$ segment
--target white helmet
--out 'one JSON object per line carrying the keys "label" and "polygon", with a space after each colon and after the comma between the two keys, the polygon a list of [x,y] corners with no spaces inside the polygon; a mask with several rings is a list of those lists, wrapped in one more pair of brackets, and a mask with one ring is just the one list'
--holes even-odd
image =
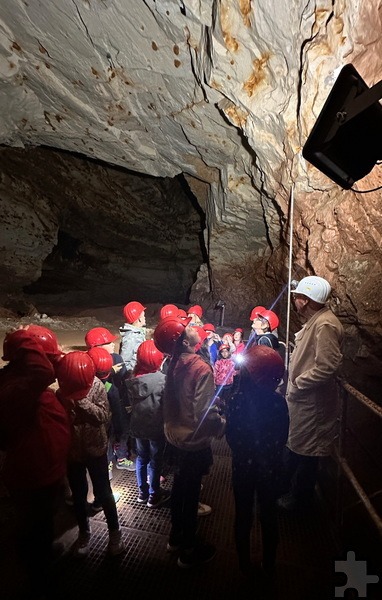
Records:
{"label": "white helmet", "polygon": [[298,283],[297,288],[291,291],[291,293],[300,294],[304,295],[316,302],[320,304],[325,304],[331,292],[331,287],[329,283],[323,278],[316,276],[309,276],[304,278]]}

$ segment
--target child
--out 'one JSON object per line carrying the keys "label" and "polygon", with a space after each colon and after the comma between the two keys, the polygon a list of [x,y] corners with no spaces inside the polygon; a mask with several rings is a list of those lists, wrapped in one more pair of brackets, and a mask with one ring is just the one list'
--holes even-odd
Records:
{"label": "child", "polygon": [[162,351],[173,356],[166,379],[164,398],[164,410],[165,434],[168,442],[172,445],[176,462],[175,465],[171,504],[171,530],[167,549],[172,552],[180,551],[177,563],[180,568],[192,568],[212,560],[216,552],[215,548],[209,544],[199,544],[196,537],[199,500],[202,477],[207,474],[213,462],[211,446],[213,437],[222,436],[224,432],[225,422],[213,405],[214,387],[212,368],[194,350],[201,341],[197,328],[189,326],[181,320],[173,323],[171,328],[161,322],[154,331],[154,338]]}
{"label": "child", "polygon": [[179,310],[177,306],[172,304],[165,304],[160,310],[159,320],[163,320],[164,318],[171,317],[177,317],[179,312]]}
{"label": "child", "polygon": [[[99,346],[88,349],[88,353],[94,363],[96,370],[96,375],[104,384],[108,399],[111,412],[111,421],[116,418],[119,423],[121,407],[118,395],[116,399],[113,393],[113,383],[109,381],[113,365],[113,359],[111,354],[103,347]],[[112,465],[113,455],[113,446],[112,442],[113,436],[113,428],[111,423],[108,434],[108,445],[107,454],[109,466],[109,479],[111,479],[110,474],[110,461]],[[91,507],[94,512],[98,512],[102,511],[102,506],[100,500],[95,497]],[[116,503],[121,496],[118,492],[112,492]],[[115,413],[115,400],[117,400],[117,413]]]}
{"label": "child", "polygon": [[85,336],[85,341],[88,349],[93,348],[100,348],[106,350],[112,356],[112,368],[109,374],[104,380],[107,388],[108,398],[110,405],[112,414],[112,418],[109,436],[111,448],[108,451],[110,476],[112,476],[113,460],[115,455],[117,469],[122,469],[130,471],[135,471],[135,463],[132,459],[130,446],[133,444],[129,438],[129,418],[123,405],[124,400],[123,395],[125,391],[124,382],[128,375],[126,366],[123,361],[122,356],[114,352],[115,346],[115,342],[118,336],[113,335],[108,329],[101,327],[97,327],[88,331]]}
{"label": "child", "polygon": [[146,308],[139,302],[133,301],[125,305],[123,311],[125,322],[124,326],[120,328],[120,332],[122,340],[120,347],[120,353],[130,376],[136,364],[137,347],[146,339],[146,323],[145,312]]}
{"label": "child", "polygon": [[245,344],[243,340],[243,329],[241,328],[236,328],[233,333],[233,341],[235,348],[235,350],[233,354],[237,354],[242,353],[245,349]]}
{"label": "child", "polygon": [[275,350],[264,346],[253,346],[246,351],[239,378],[237,391],[230,400],[227,407],[227,421],[226,438],[232,452],[232,474],[235,503],[235,541],[241,570],[245,573],[249,573],[251,569],[250,553],[250,543],[255,492],[259,501],[263,552],[263,569],[266,574],[272,575],[275,565],[278,541],[277,500],[284,491],[283,450],[288,437],[289,418],[286,401],[282,396],[274,391],[282,378],[284,370],[283,360]]}
{"label": "child", "polygon": [[[124,326],[120,330],[121,338],[120,353],[127,369],[127,375],[129,378],[132,374],[136,364],[137,348],[146,338],[146,325],[145,308],[140,302],[132,301],[125,305],[123,311],[125,322]],[[136,451],[136,446],[134,438],[128,436],[129,459],[131,460],[132,453]],[[133,463],[133,468],[135,471],[135,463]],[[129,414],[125,412],[125,415]]]}
{"label": "child", "polygon": [[235,373],[235,364],[231,357],[231,352],[229,346],[225,344],[222,344],[219,349],[218,358],[213,366],[214,372],[215,393],[220,399],[220,409],[222,413],[224,413],[226,404],[230,396]]}
{"label": "child", "polygon": [[277,334],[273,333],[279,325],[279,319],[273,311],[267,310],[262,306],[258,306],[251,311],[250,318],[252,322],[252,332],[248,345],[262,345],[277,349],[279,348],[279,344]]}
{"label": "child", "polygon": [[69,422],[66,414],[52,390],[47,387],[56,380],[52,360],[62,355],[53,332],[48,329],[50,340],[40,340],[26,328],[7,333],[4,340],[2,359],[9,363],[0,370],[0,447],[5,453],[2,468],[2,477],[10,496],[17,521],[16,541],[18,554],[28,576],[31,597],[41,597],[47,583],[52,557],[52,546],[54,538],[54,520],[56,504],[62,492],[62,486],[65,475],[70,438]]}
{"label": "child", "polygon": [[212,323],[208,323],[204,325],[203,324],[203,328],[207,334],[207,343],[210,356],[210,360],[212,367],[216,361],[218,357],[218,353],[221,342],[220,336],[216,332],[215,327]]}
{"label": "child", "polygon": [[99,499],[105,514],[109,532],[108,553],[113,556],[122,553],[125,548],[122,538],[115,502],[109,481],[107,451],[108,438],[107,433],[110,417],[110,409],[104,384],[95,376],[95,366],[90,356],[86,352],[74,351],[65,355],[57,365],[56,372],[59,388],[57,394],[68,414],[71,425],[71,442],[68,465],[68,478],[73,497],[73,505],[79,529],[79,533],[74,550],[76,557],[83,557],[88,554],[91,534],[88,512],[87,497],[88,493],[87,470],[91,480],[95,497]]}
{"label": "child", "polygon": [[133,377],[126,382],[128,396],[132,410],[130,427],[132,433],[135,437],[137,450],[136,469],[137,484],[139,491],[137,501],[151,508],[155,508],[166,502],[170,496],[169,492],[160,488],[160,481],[165,443],[162,401],[165,382],[166,377],[160,370],[164,357],[163,353],[157,349],[153,340],[148,340],[139,345],[137,352],[137,361]]}
{"label": "child", "polygon": [[242,354],[245,350],[246,346],[243,340],[243,328],[236,328],[233,334],[233,343],[235,347],[234,351],[232,353],[232,358],[235,363],[236,367],[236,375],[238,372],[242,359]]}
{"label": "child", "polygon": [[191,325],[196,325],[202,327],[203,327],[202,317],[203,315],[203,310],[201,306],[199,305],[195,305],[193,306],[192,306],[188,309],[187,316],[191,318],[190,326]]}
{"label": "child", "polygon": [[228,346],[230,350],[231,354],[235,351],[235,345],[233,341],[233,334],[229,332],[227,332],[223,334],[222,339],[222,343]]}

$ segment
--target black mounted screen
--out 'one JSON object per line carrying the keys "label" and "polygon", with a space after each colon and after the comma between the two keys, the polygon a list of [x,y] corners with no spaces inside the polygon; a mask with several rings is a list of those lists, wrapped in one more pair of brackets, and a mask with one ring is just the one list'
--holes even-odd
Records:
{"label": "black mounted screen", "polygon": [[327,99],[303,148],[303,157],[323,173],[345,189],[351,188],[354,183],[369,173],[373,168],[376,162],[382,158],[382,107],[378,100],[374,101],[356,114],[351,116],[354,111],[355,101],[360,105],[360,95],[370,90],[352,64],[343,67]]}

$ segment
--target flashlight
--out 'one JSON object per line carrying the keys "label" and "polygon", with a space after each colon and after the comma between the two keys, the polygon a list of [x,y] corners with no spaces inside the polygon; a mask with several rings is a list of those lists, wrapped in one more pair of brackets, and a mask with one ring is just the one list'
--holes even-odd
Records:
{"label": "flashlight", "polygon": [[239,354],[235,356],[235,362],[240,365],[244,363],[245,361],[245,357],[243,355]]}

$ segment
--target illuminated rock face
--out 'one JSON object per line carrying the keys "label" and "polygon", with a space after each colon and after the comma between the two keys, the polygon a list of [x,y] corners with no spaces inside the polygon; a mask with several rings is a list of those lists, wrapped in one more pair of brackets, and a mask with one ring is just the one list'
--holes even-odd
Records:
{"label": "illuminated rock face", "polygon": [[44,148],[31,150],[7,149],[0,150],[2,175],[0,188],[5,207],[3,218],[5,248],[2,255],[3,283],[1,299],[11,306],[13,293],[23,290],[45,312],[48,306],[66,307],[67,303],[82,307],[121,304],[140,297],[146,302],[157,302],[158,296],[165,302],[173,300],[184,304],[204,256],[198,237],[202,227],[201,217],[190,202],[191,192],[183,179],[162,179],[138,175]]}
{"label": "illuminated rock face", "polygon": [[[293,279],[312,272],[327,278],[334,287],[337,310],[350,333],[348,356],[366,358],[381,339],[382,279],[380,191],[364,196],[344,191],[301,158],[301,149],[342,66],[352,62],[369,86],[382,79],[382,4],[380,0],[305,1],[197,0],[91,0],[36,2],[16,0],[0,6],[0,144],[18,149],[3,149],[1,171],[2,225],[2,274],[6,274],[6,295],[20,294],[23,289],[40,294],[55,291],[58,303],[67,284],[77,301],[97,296],[97,275],[104,281],[103,292],[98,291],[98,301],[107,299],[119,284],[123,298],[129,293],[160,301],[187,299],[191,287],[191,301],[199,301],[211,312],[217,298],[226,300],[226,319],[247,325],[249,309],[256,304],[271,305],[287,281],[290,195],[294,184]],[[376,167],[358,186],[362,190],[382,184],[381,167]],[[276,308],[285,322],[286,298],[284,293]],[[200,210],[190,200],[189,189],[194,194]]]}

